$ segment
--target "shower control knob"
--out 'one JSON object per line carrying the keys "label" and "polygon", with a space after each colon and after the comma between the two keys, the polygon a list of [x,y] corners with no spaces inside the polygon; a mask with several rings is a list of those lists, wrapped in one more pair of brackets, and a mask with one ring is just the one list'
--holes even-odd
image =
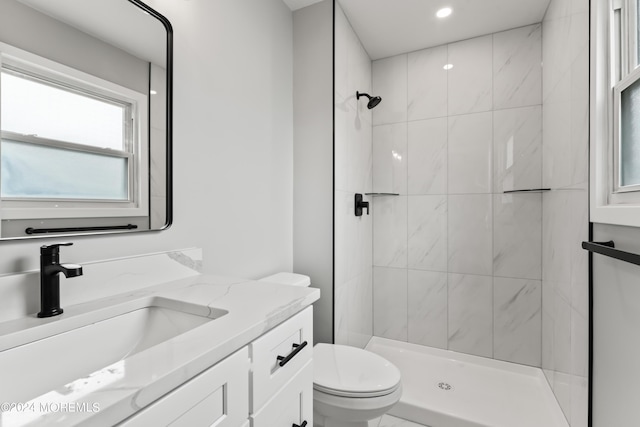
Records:
{"label": "shower control knob", "polygon": [[363,215],[363,209],[367,209],[366,210],[367,215],[369,215],[369,202],[367,201],[363,201],[363,195],[359,193],[355,193],[355,215],[359,217]]}

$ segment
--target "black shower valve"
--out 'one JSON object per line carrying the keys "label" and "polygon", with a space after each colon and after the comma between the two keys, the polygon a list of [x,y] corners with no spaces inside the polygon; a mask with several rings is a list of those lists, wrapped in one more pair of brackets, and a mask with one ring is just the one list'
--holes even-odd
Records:
{"label": "black shower valve", "polygon": [[363,215],[363,209],[367,209],[366,210],[367,215],[369,215],[369,202],[367,201],[363,201],[363,195],[359,193],[355,193],[355,215],[359,217]]}

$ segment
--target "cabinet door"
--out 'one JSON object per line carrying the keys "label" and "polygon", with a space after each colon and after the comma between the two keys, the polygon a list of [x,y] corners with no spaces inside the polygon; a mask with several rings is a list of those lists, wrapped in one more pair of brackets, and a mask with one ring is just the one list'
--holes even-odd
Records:
{"label": "cabinet door", "polygon": [[304,310],[260,337],[251,344],[252,366],[252,395],[250,411],[255,413],[304,366],[312,358],[313,336],[313,317],[312,306]]}
{"label": "cabinet door", "polygon": [[294,424],[300,426],[306,421],[308,427],[313,427],[313,368],[312,361],[310,361],[288,382],[256,413],[251,416],[252,422],[252,427],[292,427]]}
{"label": "cabinet door", "polygon": [[238,427],[246,421],[248,413],[248,382],[249,360],[247,346],[197,376],[188,382],[153,403],[135,415],[121,423],[120,427],[145,427],[152,426],[193,427],[207,427],[215,425],[217,427]]}

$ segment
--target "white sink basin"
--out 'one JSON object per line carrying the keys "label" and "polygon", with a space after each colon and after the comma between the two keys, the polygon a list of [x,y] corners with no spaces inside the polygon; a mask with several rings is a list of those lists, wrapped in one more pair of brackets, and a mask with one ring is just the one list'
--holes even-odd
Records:
{"label": "white sink basin", "polygon": [[[106,382],[113,382],[119,377],[118,371],[125,368],[125,359],[225,315],[227,311],[160,298],[154,298],[134,304],[125,304],[95,313],[63,319],[55,323],[55,335],[44,337],[0,352],[0,402],[27,402],[53,390],[58,394],[73,394],[74,389],[83,389],[83,394],[89,389],[97,389]],[[0,425],[4,425],[7,414],[3,414]],[[61,400],[48,394],[47,400]],[[172,352],[172,347],[167,345],[167,352]],[[46,329],[47,325],[33,329]]]}

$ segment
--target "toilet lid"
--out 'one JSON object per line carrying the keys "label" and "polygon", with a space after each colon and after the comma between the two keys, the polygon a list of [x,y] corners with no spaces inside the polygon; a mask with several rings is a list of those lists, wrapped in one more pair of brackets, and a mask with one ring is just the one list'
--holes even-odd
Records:
{"label": "toilet lid", "polygon": [[380,396],[392,393],[400,385],[400,371],[390,362],[374,353],[357,348],[347,346],[324,344],[320,343],[315,346],[313,354],[314,372],[314,389],[337,396],[358,397],[371,397]]}
{"label": "toilet lid", "polygon": [[262,282],[267,282],[277,284],[290,285],[295,286],[306,287],[310,286],[310,277],[308,276],[294,273],[283,272],[275,274],[258,280]]}

